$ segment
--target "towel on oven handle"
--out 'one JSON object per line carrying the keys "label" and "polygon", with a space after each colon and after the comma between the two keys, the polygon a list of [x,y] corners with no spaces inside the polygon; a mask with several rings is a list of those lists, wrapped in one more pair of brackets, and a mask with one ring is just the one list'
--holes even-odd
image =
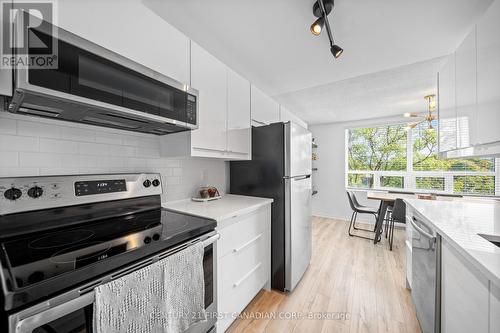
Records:
{"label": "towel on oven handle", "polygon": [[132,333],[173,332],[182,332],[198,321],[206,321],[206,314],[204,306],[204,285],[203,262],[204,248],[202,243],[198,243],[130,274],[97,287],[95,291],[94,316],[94,329],[96,333],[106,333],[123,332]]}

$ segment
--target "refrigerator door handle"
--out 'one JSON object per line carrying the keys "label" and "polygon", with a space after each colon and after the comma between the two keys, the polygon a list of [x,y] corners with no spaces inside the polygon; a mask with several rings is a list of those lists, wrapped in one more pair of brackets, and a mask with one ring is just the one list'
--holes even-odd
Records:
{"label": "refrigerator door handle", "polygon": [[285,179],[292,179],[296,181],[297,181],[309,178],[312,176],[310,175],[305,175],[301,176],[295,176],[289,177],[291,176],[282,177]]}

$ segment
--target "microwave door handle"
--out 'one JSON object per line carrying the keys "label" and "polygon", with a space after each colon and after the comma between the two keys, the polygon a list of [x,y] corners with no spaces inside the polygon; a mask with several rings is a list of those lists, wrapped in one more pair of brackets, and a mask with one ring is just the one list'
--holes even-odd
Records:
{"label": "microwave door handle", "polygon": [[15,315],[13,319],[10,322],[10,328],[9,332],[22,333],[34,331],[37,328],[48,323],[94,303],[95,297],[94,290],[69,301],[55,306],[31,316],[21,319],[19,318],[22,314]]}

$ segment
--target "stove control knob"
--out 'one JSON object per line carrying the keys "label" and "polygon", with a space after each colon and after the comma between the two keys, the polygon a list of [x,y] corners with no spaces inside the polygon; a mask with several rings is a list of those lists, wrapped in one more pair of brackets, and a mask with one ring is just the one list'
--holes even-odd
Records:
{"label": "stove control knob", "polygon": [[146,180],[143,182],[143,186],[147,188],[149,188],[151,186],[151,182],[150,180]]}
{"label": "stove control knob", "polygon": [[43,189],[41,187],[35,186],[28,190],[28,196],[32,198],[39,198],[43,193]]}
{"label": "stove control knob", "polygon": [[151,237],[147,236],[144,238],[144,243],[147,244],[151,243]]}
{"label": "stove control knob", "polygon": [[160,234],[156,233],[154,234],[153,234],[152,238],[154,241],[158,241],[160,238]]}
{"label": "stove control knob", "polygon": [[6,199],[14,201],[15,200],[19,199],[22,195],[22,194],[21,190],[13,187],[4,192],[4,196]]}
{"label": "stove control knob", "polygon": [[152,184],[155,188],[156,187],[160,185],[160,181],[158,179],[154,179],[152,182]]}

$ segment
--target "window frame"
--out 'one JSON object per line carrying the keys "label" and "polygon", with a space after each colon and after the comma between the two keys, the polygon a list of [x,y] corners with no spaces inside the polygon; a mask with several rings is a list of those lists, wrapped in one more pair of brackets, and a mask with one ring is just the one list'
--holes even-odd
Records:
{"label": "window frame", "polygon": [[[344,142],[345,158],[345,188],[348,189],[364,191],[386,191],[391,190],[398,191],[411,191],[417,193],[454,194],[466,196],[496,197],[500,196],[500,158],[494,158],[495,170],[493,171],[417,171],[413,170],[413,142],[414,144],[412,129],[408,132],[406,143],[406,155],[407,161],[406,166],[406,170],[400,171],[383,171],[361,170],[349,170],[349,155],[348,151],[349,139],[349,130],[357,128],[367,128],[371,127],[388,126],[380,123],[379,125],[370,125],[355,127],[345,128],[345,138]],[[457,193],[453,192],[454,186],[454,176],[495,176],[495,195],[467,193]],[[433,177],[444,178],[444,190],[425,190],[416,188],[416,177]],[[373,188],[368,188],[350,187],[348,181],[349,174],[373,174]],[[404,188],[382,187],[380,183],[380,176],[394,176],[403,177]],[[396,121],[393,125],[400,125]]]}

